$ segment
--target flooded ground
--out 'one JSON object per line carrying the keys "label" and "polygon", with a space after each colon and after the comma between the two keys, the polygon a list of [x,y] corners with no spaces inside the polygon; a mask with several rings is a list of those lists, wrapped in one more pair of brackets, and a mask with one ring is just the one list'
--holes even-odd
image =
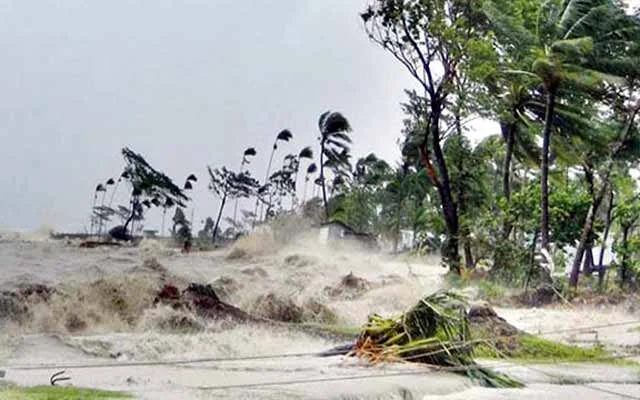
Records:
{"label": "flooded ground", "polygon": [[[64,365],[73,385],[123,390],[145,399],[263,398],[364,399],[422,398],[543,399],[578,395],[585,399],[616,399],[622,395],[640,396],[640,371],[636,368],[589,364],[523,366],[501,362],[488,364],[528,383],[525,389],[500,390],[479,388],[460,375],[404,364],[369,366],[343,357],[318,357],[312,354],[342,343],[338,340],[287,328],[211,323],[192,333],[166,327],[176,311],[166,307],[153,307],[153,296],[163,284],[185,285],[190,282],[212,283],[227,302],[258,315],[268,314],[266,296],[287,300],[298,307],[305,322],[322,322],[328,318],[341,325],[359,325],[372,313],[393,314],[412,306],[418,298],[442,287],[444,270],[435,260],[418,264],[371,253],[325,247],[306,237],[275,252],[249,251],[243,257],[228,259],[228,251],[194,253],[186,255],[153,242],[144,242],[137,248],[78,248],[77,243],[67,243],[14,235],[0,239],[0,289],[10,289],[24,284],[42,283],[60,290],[34,310],[27,324],[5,324],[0,335],[0,369],[7,369],[6,380],[25,385],[48,384],[49,376],[61,368],[31,369],[46,364]],[[534,333],[612,324],[640,319],[620,309],[553,309],[497,309],[498,313],[519,328]],[[592,337],[610,347],[640,344],[640,323],[593,330],[547,334],[553,339],[588,343]],[[340,281],[348,274],[364,279],[362,284],[352,291],[342,291]],[[165,362],[205,359],[216,360],[196,363],[161,364]]]}

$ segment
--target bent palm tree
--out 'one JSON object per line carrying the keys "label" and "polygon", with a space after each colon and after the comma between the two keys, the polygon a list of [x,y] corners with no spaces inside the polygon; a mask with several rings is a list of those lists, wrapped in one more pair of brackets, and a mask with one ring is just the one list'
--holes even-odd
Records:
{"label": "bent palm tree", "polygon": [[[293,135],[288,129],[283,129],[285,130],[280,131],[277,136],[272,147],[272,150],[267,168],[266,174],[264,182],[266,184],[268,182],[270,175],[273,158],[278,147],[278,142],[281,141],[286,142],[290,141]],[[258,217],[258,207],[260,203],[260,199],[256,199],[256,203],[255,208],[256,220]],[[262,217],[264,202],[261,207],[260,214],[261,219]]]}
{"label": "bent palm tree", "polygon": [[307,186],[311,176],[312,175],[316,173],[318,169],[316,163],[312,163],[308,166],[305,177],[305,181],[303,197],[303,204],[306,200],[307,190]]}
{"label": "bent palm tree", "polygon": [[349,122],[345,116],[338,112],[327,111],[320,116],[318,123],[320,134],[319,140],[320,142],[320,177],[319,177],[321,185],[326,218],[329,219],[329,211],[326,190],[325,167],[332,166],[335,172],[348,165],[348,155],[351,139],[348,134],[352,129]]}
{"label": "bent palm tree", "polygon": [[[255,149],[256,148],[250,147],[243,152],[243,155],[240,168],[239,173],[243,172],[244,165],[249,164],[250,162],[249,157],[254,157],[257,153]],[[236,224],[238,203],[239,199],[237,198],[236,197],[234,205],[233,220],[234,225]]]}
{"label": "bent palm tree", "polygon": [[558,99],[566,96],[565,89],[571,89],[585,94],[600,93],[603,89],[603,84],[614,80],[634,61],[624,56],[625,50],[633,45],[632,39],[637,33],[637,23],[616,3],[610,0],[546,0],[539,6],[536,30],[520,37],[522,45],[527,46],[535,55],[529,71],[512,71],[538,79],[546,96],[541,165],[541,244],[544,249],[549,249],[549,205],[548,201],[549,155],[553,123]]}
{"label": "bent palm tree", "polygon": [[294,164],[295,169],[295,173],[293,181],[294,181],[294,190],[292,196],[292,202],[291,206],[293,210],[294,203],[297,203],[297,187],[298,177],[300,165],[302,159],[306,159],[310,160],[313,159],[313,152],[311,147],[307,146],[300,151]]}

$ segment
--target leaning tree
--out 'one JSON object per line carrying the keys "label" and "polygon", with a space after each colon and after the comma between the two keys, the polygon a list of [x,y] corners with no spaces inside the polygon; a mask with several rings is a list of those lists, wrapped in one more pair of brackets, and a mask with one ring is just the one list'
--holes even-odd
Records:
{"label": "leaning tree", "polygon": [[212,242],[215,243],[221,217],[226,203],[228,199],[247,198],[255,194],[258,190],[260,186],[259,182],[248,172],[244,172],[236,173],[229,170],[225,167],[213,169],[207,166],[210,178],[209,188],[215,195],[221,199],[221,203],[212,236]]}
{"label": "leaning tree", "polygon": [[112,236],[124,239],[130,239],[127,233],[128,226],[142,209],[142,205],[146,205],[148,208],[170,204],[174,204],[180,207],[186,207],[185,202],[189,201],[190,199],[179,186],[176,185],[168,176],[152,167],[143,156],[126,147],[121,150],[126,163],[124,173],[120,176],[125,176],[131,187],[131,198],[130,202],[131,206],[130,214],[124,225],[119,229]]}
{"label": "leaning tree", "polygon": [[337,177],[346,171],[350,171],[349,155],[351,140],[349,133],[352,129],[350,124],[346,117],[338,112],[326,111],[320,117],[318,123],[320,134],[319,140],[320,144],[320,163],[319,167],[320,175],[319,179],[321,185],[326,218],[329,219],[329,209],[326,188],[326,182],[325,169],[330,168]]}

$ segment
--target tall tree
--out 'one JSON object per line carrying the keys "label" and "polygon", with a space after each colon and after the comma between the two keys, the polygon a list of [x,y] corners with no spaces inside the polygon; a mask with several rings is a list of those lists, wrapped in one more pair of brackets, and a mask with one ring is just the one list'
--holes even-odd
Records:
{"label": "tall tree", "polygon": [[251,176],[249,172],[236,173],[229,170],[225,167],[213,169],[211,167],[207,167],[209,173],[210,179],[209,189],[217,196],[221,199],[221,203],[213,231],[212,236],[212,242],[215,243],[219,228],[219,224],[223,213],[224,207],[228,199],[242,198],[248,198],[255,194],[260,186],[259,182]]}
{"label": "tall tree", "polygon": [[463,98],[459,88],[465,85],[468,92],[475,91],[476,85],[466,79],[479,71],[474,64],[492,53],[491,45],[475,28],[479,14],[471,3],[454,0],[426,1],[418,0],[374,0],[361,15],[369,38],[392,54],[420,85],[423,96],[413,95],[410,101],[417,115],[418,128],[422,130],[421,140],[415,141],[423,164],[432,183],[437,189],[447,230],[447,241],[443,248],[443,259],[455,273],[460,273],[458,206],[453,196],[449,171],[442,148],[442,142],[448,133],[469,114],[473,105],[467,98]]}
{"label": "tall tree", "polygon": [[[242,173],[244,169],[244,166],[250,163],[250,157],[255,157],[257,153],[255,149],[256,148],[250,147],[244,150],[241,163],[239,170],[239,173]],[[235,225],[237,219],[237,215],[238,203],[239,200],[240,199],[236,198],[234,204],[233,220]]]}
{"label": "tall tree", "polygon": [[517,32],[520,46],[535,55],[528,70],[514,71],[519,74],[525,74],[538,80],[541,89],[545,94],[545,117],[542,133],[541,184],[541,244],[544,249],[549,249],[549,159],[551,139],[558,100],[570,99],[575,92],[593,93],[601,90],[604,83],[612,80],[612,75],[618,75],[626,69],[622,66],[633,61],[623,58],[625,49],[631,47],[637,29],[635,21],[629,17],[619,3],[611,0],[549,0],[539,3],[535,29],[527,31],[520,26],[513,27],[513,32]]}
{"label": "tall tree", "polygon": [[156,170],[145,160],[143,156],[126,147],[121,150],[126,163],[125,170],[128,181],[131,186],[131,214],[123,226],[122,233],[126,236],[128,226],[134,218],[137,211],[141,210],[141,204],[146,201],[150,206],[156,202],[151,203],[151,199],[158,199],[157,204],[165,203],[170,200],[172,203],[185,208],[185,202],[190,200],[183,190],[179,187],[167,176],[163,173]]}
{"label": "tall tree", "polygon": [[326,182],[326,169],[330,168],[336,177],[344,174],[345,170],[350,171],[349,155],[351,140],[349,133],[352,129],[350,124],[346,117],[338,112],[326,111],[320,117],[318,123],[320,134],[319,140],[320,144],[320,181],[326,218],[329,219],[329,206],[327,197]]}
{"label": "tall tree", "polygon": [[[274,142],[268,164],[265,177],[265,185],[268,181],[271,173],[271,169],[274,155],[278,147],[279,142],[288,142],[292,139],[293,135],[288,129],[284,129],[278,133]],[[258,207],[260,203],[260,199],[257,197],[256,202],[255,214],[258,215]],[[262,216],[264,203],[263,201],[260,211],[260,219]],[[270,198],[269,202],[272,200]]]}

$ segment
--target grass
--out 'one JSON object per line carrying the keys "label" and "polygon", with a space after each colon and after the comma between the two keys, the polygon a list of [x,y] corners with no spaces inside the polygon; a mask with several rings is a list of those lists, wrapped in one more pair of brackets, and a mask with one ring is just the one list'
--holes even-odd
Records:
{"label": "grass", "polygon": [[316,332],[320,334],[328,334],[346,338],[347,339],[354,339],[360,333],[361,327],[357,326],[348,326],[327,324],[315,323],[301,323],[300,326],[309,330]]}
{"label": "grass", "polygon": [[522,361],[535,362],[544,362],[548,361],[561,362],[593,362],[620,365],[638,365],[635,362],[620,358],[616,358],[602,347],[598,346],[587,348],[565,344],[549,340],[532,335],[525,334],[509,338],[510,342],[506,345],[507,349],[498,351],[490,345],[486,344],[481,344],[476,347],[474,351],[474,355],[479,358],[486,358],[491,359],[507,357]]}
{"label": "grass", "polygon": [[90,389],[86,389],[74,387],[39,386],[31,387],[10,386],[5,388],[0,388],[0,397],[7,400],[82,400],[105,399],[128,399],[132,396],[121,392],[115,392]]}
{"label": "grass", "polygon": [[489,280],[483,280],[478,283],[478,288],[480,296],[484,299],[491,301],[496,301],[504,298],[506,293],[505,287],[497,283],[495,283]]}

